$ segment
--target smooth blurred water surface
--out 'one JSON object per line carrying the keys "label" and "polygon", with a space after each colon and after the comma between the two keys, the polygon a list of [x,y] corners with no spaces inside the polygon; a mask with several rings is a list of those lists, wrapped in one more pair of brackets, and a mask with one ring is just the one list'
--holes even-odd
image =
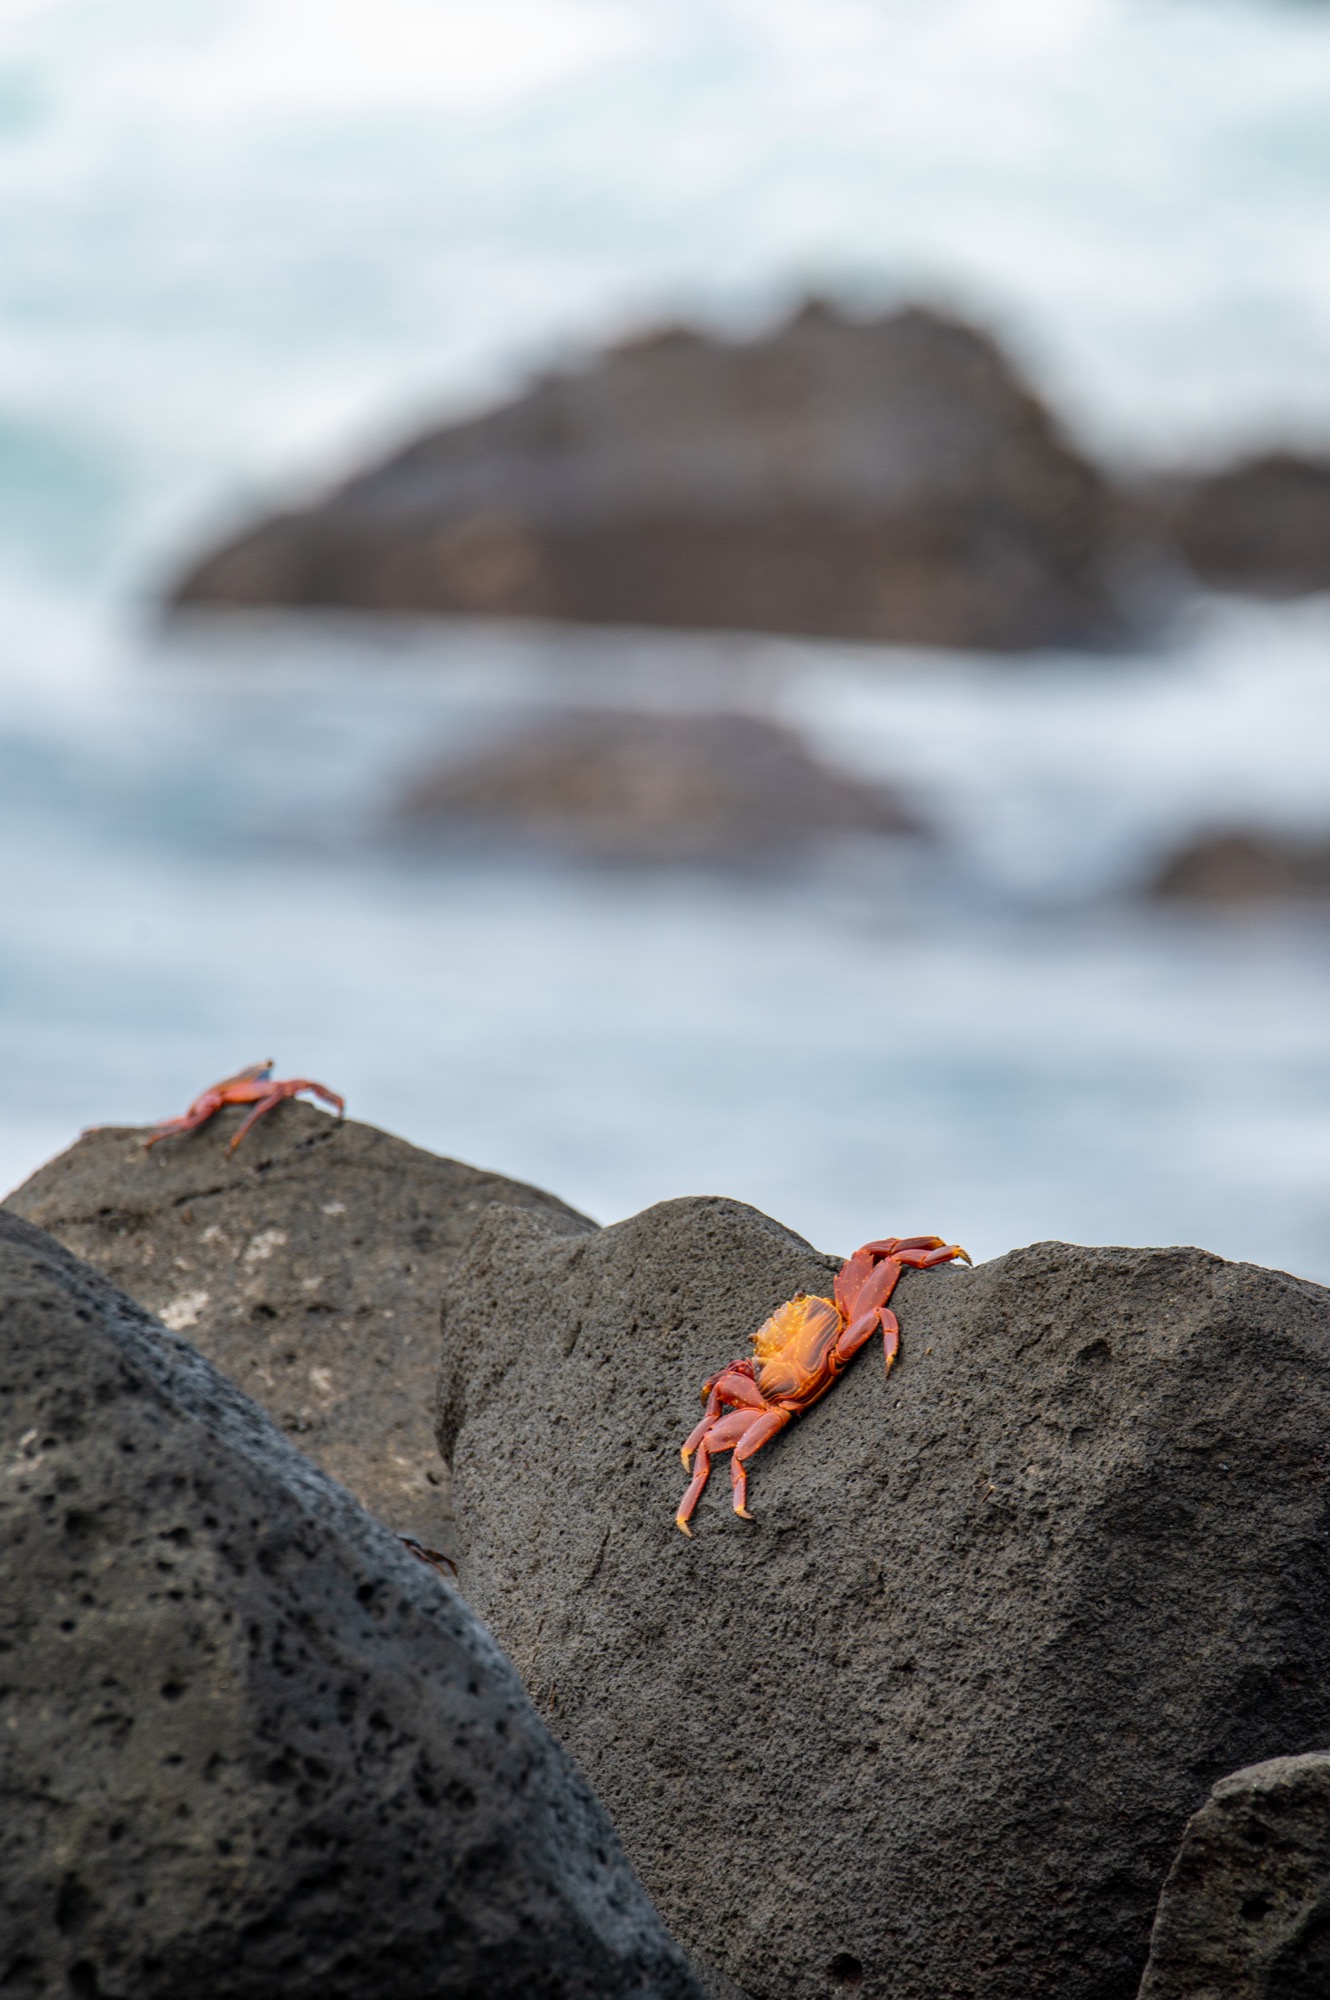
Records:
{"label": "smooth blurred water surface", "polygon": [[[1330,437],[1330,14],[1277,0],[945,0],[925,11],[896,0],[491,0],[252,0],[9,0],[0,18],[0,1181],[11,1185],[87,1123],[169,1115],[214,1076],[267,1055],[343,1089],[353,1111],[426,1145],[539,1181],[608,1220],[668,1194],[714,1190],[752,1200],[831,1248],[886,1230],[945,1230],[984,1256],[1030,1238],[1192,1242],[1330,1279],[1330,927],[1317,918],[1178,919],[1134,895],[1164,845],[1205,823],[1330,824],[1330,605],[1202,604],[1161,643],[1117,659],[1005,661],[768,640],[273,620],[161,635],[142,606],[204,532],[418,419],[504,389],[520,370],[658,313],[691,310],[743,327],[815,283],[868,302],[927,290],[995,323],[1097,447],[1137,465],[1268,435]],[[543,705],[594,701],[750,706],[796,723],[830,756],[900,783],[940,831],[936,849],[908,863],[841,851],[788,878],[610,874],[402,852],[383,837],[391,797],[419,762]]]}
{"label": "smooth blurred water surface", "polygon": [[[215,1075],[268,1055],[346,1092],[353,1111],[429,1145],[537,1180],[607,1220],[662,1196],[702,1190],[740,1194],[822,1242],[840,1246],[884,1228],[947,1230],[984,1256],[1028,1238],[1188,1241],[1330,1277],[1330,924],[1274,919],[1178,921],[1132,895],[1160,837],[1193,817],[1249,806],[1296,825],[1325,797],[1330,605],[1287,611],[1213,606],[1171,650],[1132,660],[1017,664],[778,641],[282,619],[173,635],[79,694],[30,686],[0,738],[0,849],[7,886],[0,1018],[6,1122],[0,1176],[13,1181],[84,1123],[166,1116]],[[795,721],[855,768],[888,772],[938,825],[938,844],[898,866],[867,849],[835,850],[786,877],[600,871],[403,851],[387,835],[392,799],[419,763],[543,706],[596,702],[731,704]]]}

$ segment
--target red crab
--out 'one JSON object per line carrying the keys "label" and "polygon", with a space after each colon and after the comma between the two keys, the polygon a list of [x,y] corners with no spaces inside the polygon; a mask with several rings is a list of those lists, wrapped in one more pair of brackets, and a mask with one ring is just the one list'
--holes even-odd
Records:
{"label": "red crab", "polygon": [[730,1448],[734,1511],[746,1520],[747,1461],[798,1414],[820,1398],[879,1327],[883,1332],[886,1366],[889,1371],[899,1347],[899,1324],[887,1305],[904,1268],[927,1269],[958,1259],[971,1262],[966,1251],[935,1236],[872,1241],[858,1249],[837,1274],[833,1299],[801,1294],[780,1307],[751,1337],[755,1354],[734,1361],[702,1385],[705,1413],[682,1447],[681,1456],[687,1471],[696,1452],[697,1466],[674,1519],[684,1534],[709,1476],[712,1454]]}
{"label": "red crab", "polygon": [[337,1109],[339,1116],[344,1113],[344,1099],[319,1083],[303,1078],[273,1081],[272,1076],[273,1063],[254,1064],[205,1090],[182,1116],[160,1123],[146,1143],[148,1150],[163,1138],[192,1131],[206,1123],[226,1104],[253,1104],[254,1108],[230,1141],[227,1151],[233,1151],[258,1119],[281,1102],[302,1092],[312,1092]]}

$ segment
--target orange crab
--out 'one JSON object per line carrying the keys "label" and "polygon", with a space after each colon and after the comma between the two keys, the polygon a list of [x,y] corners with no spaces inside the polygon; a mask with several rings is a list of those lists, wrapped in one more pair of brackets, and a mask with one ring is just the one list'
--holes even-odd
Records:
{"label": "orange crab", "polygon": [[182,1116],[162,1122],[145,1143],[148,1150],[165,1137],[187,1133],[201,1127],[226,1104],[251,1104],[255,1107],[232,1138],[227,1150],[232,1153],[258,1119],[281,1102],[303,1092],[312,1092],[334,1107],[340,1116],[344,1113],[344,1099],[319,1083],[303,1078],[274,1081],[272,1077],[273,1063],[254,1064],[209,1088],[199,1095]]}
{"label": "orange crab", "polygon": [[754,1355],[734,1361],[702,1385],[705,1413],[682,1447],[681,1456],[687,1471],[696,1452],[697,1465],[675,1518],[684,1535],[709,1476],[712,1454],[730,1448],[734,1511],[747,1520],[747,1461],[798,1414],[824,1395],[851,1360],[880,1326],[888,1372],[899,1348],[899,1323],[887,1304],[904,1269],[927,1269],[959,1259],[970,1264],[968,1253],[936,1236],[875,1240],[858,1249],[837,1274],[833,1299],[801,1294],[780,1307],[752,1336]]}

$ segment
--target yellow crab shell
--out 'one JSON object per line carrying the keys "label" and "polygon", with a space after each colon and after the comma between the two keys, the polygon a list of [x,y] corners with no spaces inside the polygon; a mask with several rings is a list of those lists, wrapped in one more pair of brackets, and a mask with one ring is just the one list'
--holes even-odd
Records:
{"label": "yellow crab shell", "polygon": [[757,1368],[756,1380],[763,1396],[775,1399],[804,1398],[812,1384],[828,1374],[828,1357],[846,1322],[833,1300],[815,1295],[800,1295],[784,1304],[751,1336]]}

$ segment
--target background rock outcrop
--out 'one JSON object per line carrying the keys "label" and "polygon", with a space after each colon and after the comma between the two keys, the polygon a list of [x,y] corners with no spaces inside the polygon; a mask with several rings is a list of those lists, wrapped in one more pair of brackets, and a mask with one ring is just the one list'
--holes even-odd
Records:
{"label": "background rock outcrop", "polygon": [[233,1155],[226,1148],[246,1111],[228,1108],[198,1132],[144,1149],[147,1132],[131,1128],[93,1129],[6,1198],[8,1207],[47,1230],[200,1348],[321,1465],[389,1525],[431,1547],[451,1547],[449,1486],[430,1433],[438,1351],[438,1305],[445,1277],[479,1210],[491,1201],[541,1210],[572,1231],[593,1226],[551,1194],[425,1151],[365,1124],[337,1120],[303,1102],[286,1102],[259,1122]]}
{"label": "background rock outcrop", "polygon": [[732,1516],[723,1460],[685,1541],[671,1520],[685,1481],[677,1448],[699,1413],[698,1389],[776,1305],[800,1290],[825,1291],[837,1265],[767,1218],[728,1200],[674,1201],[575,1242],[552,1235],[537,1216],[484,1215],[446,1291],[439,1437],[455,1468],[463,1588],[610,1809],[624,1843],[673,1931],[761,2000],[809,2000],[848,1987],[883,2000],[1132,2000],[1145,1963],[1154,1906],[1185,1825],[1217,1777],[1248,1761],[1330,1743],[1330,1294],[1315,1285],[1193,1251],[1033,1246],[980,1268],[905,1275],[898,1293],[904,1356],[888,1382],[871,1347],[825,1399],[754,1461],[748,1524]]}
{"label": "background rock outcrop", "polygon": [[702,2000],[693,1979],[632,1875],[603,1812],[531,1708],[512,1669],[460,1598],[285,1440],[267,1417],[200,1356],[40,1231],[0,1210],[0,1990],[21,2000],[104,1995],[104,2000],[379,2000],[534,2000]]}
{"label": "background rock outcrop", "polygon": [[1330,458],[1283,450],[1269,450],[1210,473],[1177,478],[1161,487],[1159,511],[1167,533],[1197,576],[1214,588],[1274,595],[1330,590]]}
{"label": "background rock outcrop", "polygon": [[198,561],[171,592],[175,606],[316,605],[683,627],[740,628],[994,648],[1101,640],[1116,630],[1116,508],[1103,479],[1077,451],[993,339],[959,320],[917,306],[861,322],[814,303],[766,338],[732,342],[676,327],[613,347],[580,372],[546,376],[509,405],[426,434],[307,508],[262,521]]}
{"label": "background rock outcrop", "polygon": [[1273,1759],[1223,1778],[1190,1822],[1161,1899],[1139,2000],[1321,2000],[1330,1990],[1330,1752]]}
{"label": "background rock outcrop", "polygon": [[623,863],[762,864],[785,859],[823,838],[922,834],[923,824],[890,789],[835,769],[814,756],[794,732],[764,718],[734,713],[685,715],[589,711],[550,717],[461,761],[452,760],[413,782],[402,800],[398,825],[418,836],[515,844],[597,860]]}
{"label": "background rock outcrop", "polygon": [[1238,828],[1198,834],[1163,859],[1147,886],[1147,894],[1157,900],[1235,906],[1290,900],[1323,899],[1330,895],[1330,840],[1302,839],[1265,830]]}

